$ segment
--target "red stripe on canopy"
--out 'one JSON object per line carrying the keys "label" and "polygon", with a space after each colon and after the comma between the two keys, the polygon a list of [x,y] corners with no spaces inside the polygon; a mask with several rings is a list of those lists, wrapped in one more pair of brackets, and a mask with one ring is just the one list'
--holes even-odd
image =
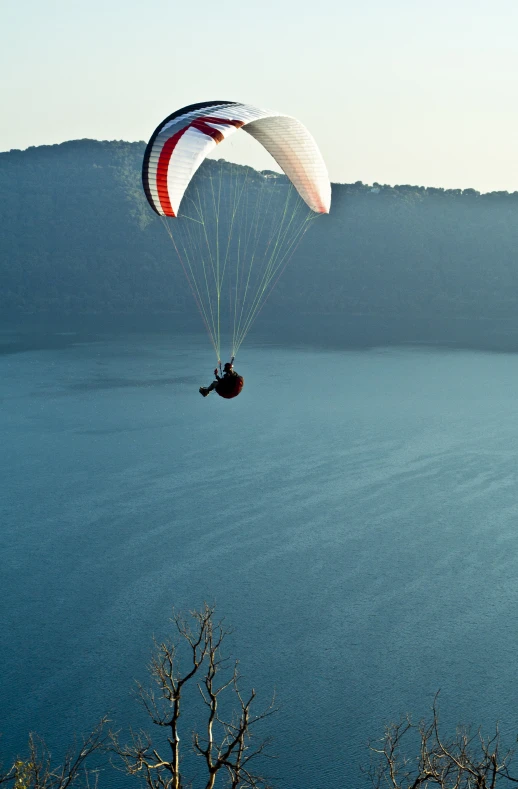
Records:
{"label": "red stripe on canopy", "polygon": [[162,210],[166,216],[176,217],[170,202],[167,184],[167,176],[170,160],[177,143],[189,127],[187,126],[166,140],[160,154],[157,166],[156,179],[156,186]]}
{"label": "red stripe on canopy", "polygon": [[230,125],[239,128],[245,125],[243,121],[208,116],[195,119],[188,125],[173,135],[165,142],[160,154],[157,166],[156,179],[156,186],[162,210],[166,216],[176,217],[170,201],[167,185],[167,178],[169,165],[171,157],[178,142],[186,131],[190,128],[195,128],[207,136],[215,140],[218,145],[224,138],[222,132],[209,125],[209,123],[215,123],[223,125]]}
{"label": "red stripe on canopy", "polygon": [[231,125],[237,128],[243,127],[244,123],[243,121],[228,119],[223,119],[216,117],[211,117],[208,116],[195,119],[190,125],[210,137],[215,140],[218,145],[224,138],[224,134],[209,124]]}

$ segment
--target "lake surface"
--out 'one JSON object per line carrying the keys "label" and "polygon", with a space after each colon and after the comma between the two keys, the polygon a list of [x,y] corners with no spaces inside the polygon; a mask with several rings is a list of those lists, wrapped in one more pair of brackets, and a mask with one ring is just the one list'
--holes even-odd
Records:
{"label": "lake surface", "polygon": [[[498,719],[510,744],[518,730],[516,663],[518,620],[518,355],[415,347],[333,350],[248,343],[235,364],[247,382],[240,398],[199,397],[198,386],[210,382],[214,359],[203,337],[161,333],[75,333],[61,329],[32,344],[4,332],[5,352],[0,358],[2,626],[0,630],[0,725],[4,754],[20,750],[30,729],[42,733],[54,750],[109,710],[118,728],[139,720],[131,692],[135,678],[145,681],[152,636],[166,633],[172,606],[185,611],[212,600],[234,630],[230,648],[240,658],[246,686],[253,685],[266,704],[274,687],[281,709],[268,723],[278,759],[266,767],[279,789],[352,789],[369,785],[359,768],[368,761],[367,741],[382,735],[384,723],[410,711],[417,719],[428,711],[438,688],[444,726],[471,722],[489,727]],[[99,786],[129,786],[132,782],[106,771]]]}

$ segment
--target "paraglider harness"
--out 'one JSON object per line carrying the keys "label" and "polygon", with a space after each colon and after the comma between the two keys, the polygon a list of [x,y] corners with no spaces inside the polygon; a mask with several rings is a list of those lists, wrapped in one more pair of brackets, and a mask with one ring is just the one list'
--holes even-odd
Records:
{"label": "paraglider harness", "polygon": [[230,362],[225,364],[224,368],[222,369],[221,361],[218,361],[218,366],[214,371],[215,379],[209,387],[200,387],[199,392],[205,398],[211,391],[215,390],[218,395],[226,399],[230,399],[239,395],[244,385],[244,378],[233,370],[234,355]]}
{"label": "paraglider harness", "polygon": [[244,379],[233,369],[234,355],[229,363],[226,363],[224,369],[220,360],[214,372],[216,379],[214,388],[218,395],[226,399],[230,399],[238,395],[241,391],[244,384]]}

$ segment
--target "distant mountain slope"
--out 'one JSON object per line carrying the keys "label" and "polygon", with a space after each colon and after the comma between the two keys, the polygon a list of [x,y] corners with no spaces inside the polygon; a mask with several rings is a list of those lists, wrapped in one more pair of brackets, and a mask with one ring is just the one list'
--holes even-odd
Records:
{"label": "distant mountain slope", "polygon": [[[518,306],[518,193],[479,194],[473,190],[444,190],[407,186],[390,187],[334,184],[331,215],[318,218],[308,232],[268,303],[268,311],[415,316],[515,318]],[[81,140],[0,154],[0,305],[3,310],[103,312],[192,311],[191,297],[159,218],[149,210],[140,186],[140,168],[145,144]]]}

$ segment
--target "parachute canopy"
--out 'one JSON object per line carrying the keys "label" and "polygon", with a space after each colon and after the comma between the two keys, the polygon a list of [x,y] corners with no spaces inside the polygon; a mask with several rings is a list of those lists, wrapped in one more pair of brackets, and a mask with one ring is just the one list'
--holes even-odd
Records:
{"label": "parachute canopy", "polygon": [[215,146],[241,128],[260,142],[276,161],[310,209],[317,213],[330,213],[331,188],[325,163],[313,138],[306,128],[295,118],[237,102],[211,101],[188,106],[171,114],[157,127],[146,148],[142,171],[144,191],[151,206],[158,215],[177,217],[183,196],[195,172]]}
{"label": "parachute canopy", "polygon": [[[313,138],[299,121],[291,117],[237,102],[212,101],[188,106],[171,114],[155,130],[145,151],[142,173],[144,190],[151,207],[159,216],[170,238],[219,361],[222,339],[230,343],[230,357],[235,355],[309,226],[319,215],[330,212],[331,188],[325,164]],[[252,167],[206,158],[215,146],[240,129],[254,137],[272,156],[285,173],[258,171]],[[216,389],[221,396],[229,398],[240,394],[238,387],[230,393]]]}

